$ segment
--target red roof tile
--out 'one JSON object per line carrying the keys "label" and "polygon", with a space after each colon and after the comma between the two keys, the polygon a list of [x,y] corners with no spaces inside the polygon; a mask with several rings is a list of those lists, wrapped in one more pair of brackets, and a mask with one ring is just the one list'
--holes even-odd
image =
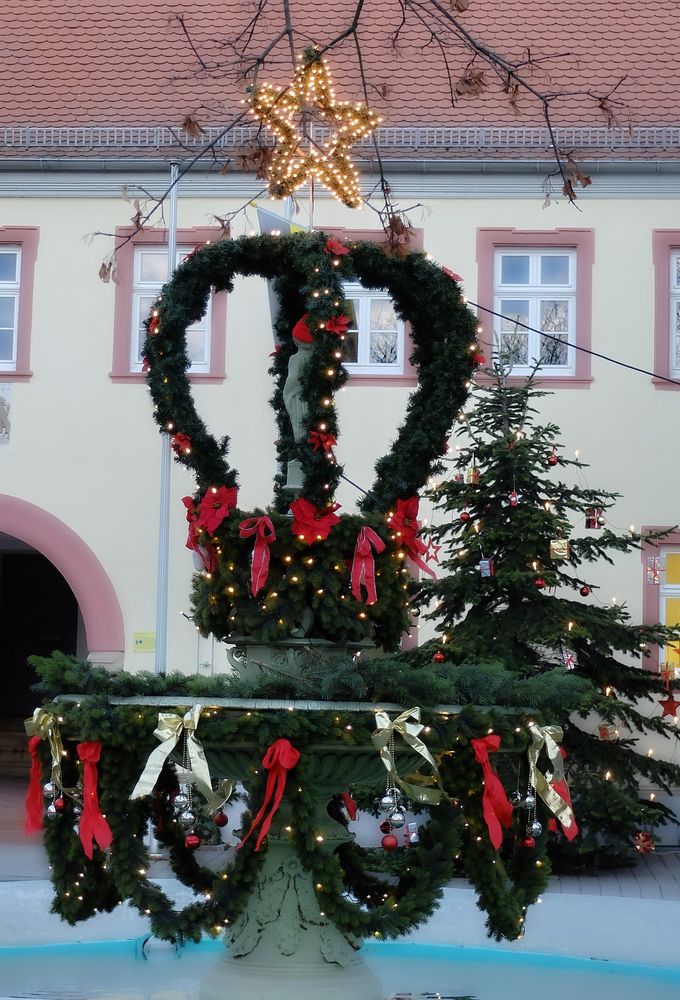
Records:
{"label": "red roof tile", "polygon": [[[191,0],[86,2],[70,0],[56,4],[24,0],[2,16],[4,58],[0,64],[0,125],[179,125],[189,112],[205,124],[221,124],[238,110],[247,80],[236,81],[234,51],[244,48],[239,36],[248,31],[255,4],[241,0]],[[597,100],[619,84],[611,98],[617,126],[680,125],[680,80],[678,70],[680,35],[677,0],[594,0],[576,7],[547,0],[499,4],[496,0],[472,0],[467,11],[455,16],[474,36],[509,59],[534,59],[524,72],[538,90],[561,94],[550,101],[553,119],[557,125],[606,126]],[[482,95],[451,100],[447,64],[454,84],[471,58],[463,47],[444,36],[440,47],[417,18],[420,11],[451,11],[448,0],[419,0],[408,6],[407,20],[395,43],[402,12],[398,0],[365,0],[359,31],[371,103],[388,125],[515,126],[542,125],[538,102],[520,93],[516,112],[502,91],[502,81],[485,67],[486,87]],[[313,0],[292,0],[298,50],[310,41],[324,45],[350,22],[357,0],[337,0],[324,6]],[[329,57],[339,97],[363,99],[355,41],[347,37]],[[253,28],[248,52],[255,54],[271,40],[283,24],[282,0],[269,0],[263,17]],[[291,78],[291,59],[285,38],[274,49],[261,78],[283,84]],[[177,18],[182,13],[192,42],[207,68],[203,70]]]}

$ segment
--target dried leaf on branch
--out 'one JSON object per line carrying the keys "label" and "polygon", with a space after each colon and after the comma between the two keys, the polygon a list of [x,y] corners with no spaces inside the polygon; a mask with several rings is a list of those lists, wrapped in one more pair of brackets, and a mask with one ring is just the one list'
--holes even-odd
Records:
{"label": "dried leaf on branch", "polygon": [[484,71],[480,69],[475,69],[469,66],[457,81],[455,87],[455,92],[457,96],[475,96],[483,92],[486,86],[486,81]]}
{"label": "dried leaf on branch", "polygon": [[563,193],[571,201],[575,201],[577,197],[575,189],[578,184],[584,189],[592,183],[591,177],[584,173],[579,166],[573,159],[573,155],[570,153],[565,156],[563,174],[564,181],[563,188]]}
{"label": "dried leaf on branch", "polygon": [[189,113],[185,117],[182,123],[181,128],[187,135],[190,139],[200,139],[203,133],[203,129],[197,119]]}

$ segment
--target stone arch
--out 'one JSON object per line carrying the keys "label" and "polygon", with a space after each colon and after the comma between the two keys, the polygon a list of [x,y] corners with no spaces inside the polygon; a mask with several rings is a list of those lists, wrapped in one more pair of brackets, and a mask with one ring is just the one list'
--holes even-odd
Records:
{"label": "stone arch", "polygon": [[0,493],[0,531],[23,541],[44,555],[57,568],[71,588],[78,604],[84,623],[89,660],[108,668],[121,667],[125,648],[123,616],[117,596],[108,575],[92,550],[70,527],[45,510],[27,501]]}

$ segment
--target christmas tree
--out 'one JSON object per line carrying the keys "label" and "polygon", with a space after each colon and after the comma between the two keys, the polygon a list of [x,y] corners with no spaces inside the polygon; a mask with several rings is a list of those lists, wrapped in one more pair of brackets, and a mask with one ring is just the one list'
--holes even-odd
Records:
{"label": "christmas tree", "polygon": [[[570,788],[581,833],[571,844],[558,837],[551,849],[554,863],[563,868],[615,865],[630,861],[636,837],[647,827],[672,820],[674,814],[660,803],[639,798],[640,779],[667,790],[680,782],[680,767],[651,757],[638,743],[644,733],[655,733],[676,741],[674,694],[657,674],[640,668],[652,645],[666,646],[677,639],[677,631],[660,626],[634,625],[625,606],[602,603],[589,573],[590,565],[639,548],[642,538],[630,532],[620,535],[607,526],[606,511],[614,505],[617,495],[583,486],[583,463],[563,456],[558,442],[559,429],[554,423],[537,423],[534,401],[547,394],[536,389],[531,378],[521,385],[509,385],[501,366],[494,368],[492,383],[475,388],[476,406],[463,420],[458,433],[465,441],[452,461],[454,476],[433,489],[433,503],[446,520],[431,532],[446,551],[441,579],[424,583],[418,601],[441,634],[435,656],[444,654],[452,672],[462,665],[497,663],[522,678],[542,676],[551,685],[567,670],[593,685],[593,704],[563,720]],[[649,697],[662,707],[648,719],[640,702]],[[433,656],[431,643],[415,654],[416,659]],[[577,483],[570,485],[559,476],[573,469]]]}

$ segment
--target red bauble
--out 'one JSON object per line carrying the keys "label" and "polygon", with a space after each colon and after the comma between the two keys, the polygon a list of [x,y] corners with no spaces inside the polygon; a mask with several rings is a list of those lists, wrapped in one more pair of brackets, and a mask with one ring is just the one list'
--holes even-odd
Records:
{"label": "red bauble", "polygon": [[190,833],[185,836],[184,841],[185,847],[190,850],[195,850],[200,847],[202,842],[201,838],[198,834],[194,833]]}
{"label": "red bauble", "polygon": [[389,834],[392,828],[391,824],[388,820],[384,820],[386,821],[381,822],[379,828],[381,833],[385,834]]}
{"label": "red bauble", "polygon": [[557,455],[553,453],[548,457],[547,461],[549,466],[553,466],[553,467],[557,465],[559,460]]}
{"label": "red bauble", "polygon": [[471,517],[470,513],[466,510],[464,510],[459,516],[460,521],[465,522],[469,522],[471,518]]}
{"label": "red bauble", "polygon": [[381,841],[381,844],[384,850],[391,852],[396,850],[398,846],[398,838],[392,833],[384,835]]}
{"label": "red bauble", "polygon": [[581,596],[585,597],[589,595],[590,593],[590,588],[586,585],[585,585],[580,588],[579,592]]}
{"label": "red bauble", "polygon": [[535,587],[538,589],[543,589],[545,586],[545,579],[541,577],[537,577],[534,582]]}
{"label": "red bauble", "polygon": [[432,657],[432,662],[439,663],[445,662],[445,657],[444,653],[440,651],[436,651]]}
{"label": "red bauble", "polygon": [[57,813],[63,813],[66,809],[66,801],[63,797],[59,797],[54,800],[54,808]]}
{"label": "red bauble", "polygon": [[214,821],[217,827],[226,827],[228,823],[228,818],[224,812],[220,810],[214,816]]}
{"label": "red bauble", "polygon": [[527,849],[533,849],[536,845],[535,839],[531,836],[526,836],[522,841],[522,846]]}

